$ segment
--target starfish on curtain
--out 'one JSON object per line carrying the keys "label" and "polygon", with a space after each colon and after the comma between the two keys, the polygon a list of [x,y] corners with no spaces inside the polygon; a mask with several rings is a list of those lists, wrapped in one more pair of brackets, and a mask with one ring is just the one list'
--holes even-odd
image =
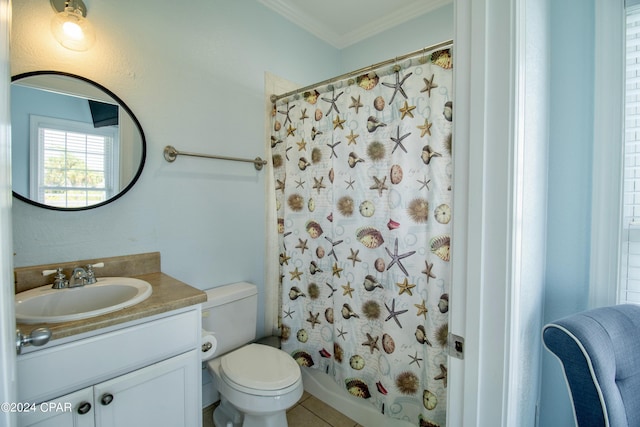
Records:
{"label": "starfish on curtain", "polygon": [[424,125],[418,126],[416,127],[421,130],[421,136],[420,134],[421,139],[426,134],[428,134],[430,136],[431,136],[431,132],[430,130],[432,126],[432,123],[429,122],[428,119],[425,119]]}
{"label": "starfish on curtain", "polygon": [[325,239],[329,241],[332,244],[332,248],[328,255],[329,256],[333,255],[336,262],[338,261],[337,256],[334,249],[335,247],[343,242],[343,240],[338,240],[340,241],[335,242],[330,238],[325,236]]}
{"label": "starfish on curtain", "polygon": [[430,79],[423,78],[423,80],[425,84],[425,88],[421,89],[420,93],[421,92],[427,92],[429,97],[431,96],[431,90],[436,88],[439,86],[438,85],[434,83],[434,75],[433,73]]}
{"label": "starfish on curtain", "polygon": [[279,254],[279,261],[280,265],[288,265],[288,261],[292,258],[288,256],[287,256],[286,252],[284,253]]}
{"label": "starfish on curtain", "polygon": [[423,315],[426,320],[426,315],[428,312],[428,310],[425,304],[426,303],[424,299],[423,299],[421,304],[414,304],[414,306],[418,309],[417,312],[417,316]]}
{"label": "starfish on curtain", "polygon": [[382,85],[395,89],[394,90],[393,94],[388,104],[392,104],[396,94],[399,92],[403,95],[406,100],[408,98],[402,86],[404,83],[413,73],[408,74],[400,81],[399,75],[399,71],[396,71],[395,74],[396,83],[394,84],[390,83],[382,82]]}
{"label": "starfish on curtain", "polygon": [[398,266],[407,277],[408,273],[405,267],[402,265],[401,260],[410,256],[416,253],[416,251],[412,251],[402,254],[398,254],[398,239],[396,237],[394,247],[394,253],[392,254],[386,246],[385,249],[389,255],[392,259],[387,267],[387,271],[395,264],[399,265]]}
{"label": "starfish on curtain", "polygon": [[304,120],[310,117],[306,114],[307,109],[306,108],[301,110],[301,115],[299,120],[303,122],[304,124]]}
{"label": "starfish on curtain", "polygon": [[301,275],[302,277],[303,272],[299,271],[297,266],[295,269],[295,270],[289,272],[290,276],[291,274],[291,279],[289,280],[300,280]]}
{"label": "starfish on curtain", "polygon": [[383,193],[383,190],[387,190],[388,188],[385,183],[386,179],[386,176],[384,176],[381,181],[381,179],[375,176],[373,178],[375,182],[375,184],[369,188],[378,190],[379,196],[381,197]]}
{"label": "starfish on curtain", "polygon": [[340,92],[337,96],[333,96],[335,95],[335,91],[336,90],[332,91],[332,98],[328,98],[322,97],[321,99],[326,102],[329,102],[331,105],[329,109],[326,113],[325,115],[329,115],[334,108],[337,114],[341,113],[340,112],[336,104],[336,103],[338,99],[344,92]]}
{"label": "starfish on curtain", "polygon": [[314,181],[313,189],[315,189],[319,192],[317,193],[320,194],[320,190],[327,187],[323,184],[323,181],[324,177],[320,177],[320,179],[313,177]]}
{"label": "starfish on curtain", "polygon": [[357,134],[354,134],[353,129],[352,129],[349,136],[348,134],[346,137],[349,142],[348,141],[348,145],[351,145],[352,143],[355,145],[357,145],[357,141],[356,139],[361,135]]}
{"label": "starfish on curtain", "polygon": [[350,189],[348,188],[354,189],[353,185],[355,182],[350,176],[350,179],[344,181],[347,185],[346,189]]}
{"label": "starfish on curtain", "polygon": [[379,336],[373,337],[368,333],[366,333],[367,337],[367,341],[361,344],[364,346],[368,346],[370,349],[372,355],[375,349],[379,350],[378,344]]}
{"label": "starfish on curtain", "polygon": [[416,106],[410,106],[407,101],[405,101],[403,106],[399,110],[401,114],[401,120],[402,120],[407,116],[411,117],[409,118],[414,118],[413,112],[412,111],[416,109]]}
{"label": "starfish on curtain", "polygon": [[422,271],[423,274],[427,275],[427,283],[429,283],[429,279],[432,278],[436,278],[435,274],[432,271],[434,264],[429,262],[425,260],[425,264],[426,266],[425,270]]}
{"label": "starfish on curtain", "polygon": [[407,356],[413,360],[408,364],[410,365],[414,363],[416,363],[420,368],[420,361],[423,361],[423,359],[418,357],[417,352],[416,352],[414,356],[410,355]]}
{"label": "starfish on curtain", "polygon": [[359,111],[359,108],[363,107],[363,105],[360,101],[360,96],[359,94],[357,98],[351,97],[352,103],[349,107],[350,108],[354,108],[357,115]]}
{"label": "starfish on curtain", "polygon": [[340,278],[340,273],[344,270],[341,268],[339,268],[337,263],[336,262],[332,268],[332,275],[337,277]]}
{"label": "starfish on curtain", "polygon": [[334,288],[330,283],[325,283],[330,289],[331,291],[328,297],[328,298],[332,298],[333,296],[333,295],[337,289],[338,288]]}
{"label": "starfish on curtain", "polygon": [[346,341],[345,335],[349,332],[346,332],[342,329],[344,328],[339,328],[337,329],[338,333],[337,337],[342,337],[344,341],[345,339]]}
{"label": "starfish on curtain", "polygon": [[443,385],[446,389],[447,385],[447,368],[442,364],[439,365],[441,372],[438,376],[434,377],[434,380],[441,380],[443,381]]}
{"label": "starfish on curtain", "polygon": [[401,136],[399,134],[399,125],[397,128],[397,134],[396,138],[392,137],[389,138],[395,143],[394,149],[393,147],[392,152],[393,154],[398,146],[406,153],[407,153],[407,151],[405,147],[404,147],[402,143],[404,139],[411,135],[411,132],[405,134]]}
{"label": "starfish on curtain", "polygon": [[361,262],[361,259],[359,258],[358,257],[359,250],[354,250],[350,248],[351,254],[347,259],[352,261],[353,263],[354,268],[357,262]]}
{"label": "starfish on curtain", "polygon": [[403,295],[401,294],[406,293],[410,296],[412,296],[412,288],[416,287],[416,285],[414,284],[409,284],[408,280],[405,276],[403,283],[396,283],[396,284],[400,289],[398,295]]}
{"label": "starfish on curtain", "polygon": [[288,102],[287,105],[287,109],[285,110],[278,110],[279,113],[285,115],[285,120],[283,124],[283,126],[286,126],[288,121],[290,123],[292,122],[289,114],[292,109],[295,108],[295,105],[291,105],[290,107]]}
{"label": "starfish on curtain", "polygon": [[348,282],[346,283],[348,284],[340,286],[343,288],[343,296],[349,295],[349,297],[353,298],[352,293],[355,289],[350,287],[350,282]]}
{"label": "starfish on curtain", "polygon": [[299,240],[299,244],[295,246],[295,248],[300,249],[302,254],[304,254],[304,251],[309,248],[308,247],[307,244],[307,240],[297,239]]}
{"label": "starfish on curtain", "polygon": [[397,325],[401,328],[402,328],[402,326],[397,316],[401,314],[405,313],[409,310],[401,310],[395,311],[395,297],[392,301],[392,306],[390,309],[386,303],[384,303],[386,309],[388,310],[389,314],[390,315],[385,318],[385,322],[393,318]]}
{"label": "starfish on curtain", "polygon": [[309,318],[307,318],[307,322],[310,322],[312,326],[312,329],[314,329],[316,324],[320,324],[321,323],[318,318],[319,318],[320,313],[313,314],[310,310],[309,312]]}
{"label": "starfish on curtain", "polygon": [[425,175],[424,180],[417,180],[418,183],[422,184],[419,189],[420,190],[421,190],[426,187],[428,191],[429,189],[430,191],[429,185],[431,181],[432,180],[427,180]]}
{"label": "starfish on curtain", "polygon": [[338,157],[335,151],[335,147],[341,143],[341,141],[338,141],[338,142],[331,144],[327,143],[326,145],[331,148],[331,153],[330,158],[336,157],[337,159]]}

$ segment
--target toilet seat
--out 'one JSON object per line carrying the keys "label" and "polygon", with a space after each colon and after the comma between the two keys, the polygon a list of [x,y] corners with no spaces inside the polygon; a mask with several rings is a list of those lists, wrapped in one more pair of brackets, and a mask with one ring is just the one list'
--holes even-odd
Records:
{"label": "toilet seat", "polygon": [[291,386],[296,386],[301,380],[300,368],[296,361],[286,353],[276,348],[260,344],[250,344],[229,353],[221,358],[220,371],[222,377],[228,381],[230,385],[252,394],[260,394],[265,395],[286,393]]}

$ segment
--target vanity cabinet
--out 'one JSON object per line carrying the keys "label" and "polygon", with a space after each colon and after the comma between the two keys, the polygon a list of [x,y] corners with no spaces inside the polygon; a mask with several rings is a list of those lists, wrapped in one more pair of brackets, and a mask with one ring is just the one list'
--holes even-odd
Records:
{"label": "vanity cabinet", "polygon": [[164,316],[85,338],[18,356],[18,393],[20,402],[35,402],[34,411],[19,413],[18,426],[59,427],[111,427],[134,426],[138,427],[177,426],[201,426],[201,403],[200,316],[199,305],[193,308]]}
{"label": "vanity cabinet", "polygon": [[27,411],[18,413],[18,426],[23,427],[29,427],[33,426],[42,427],[60,427],[64,426],[81,427],[94,427],[95,425],[93,406],[93,388],[89,387],[41,404],[37,404]]}
{"label": "vanity cabinet", "polygon": [[58,427],[68,426],[81,427],[120,427],[129,425],[138,427],[177,426],[191,426],[197,423],[193,416],[200,415],[197,411],[190,411],[190,403],[186,398],[193,397],[190,391],[200,386],[192,380],[189,372],[193,365],[198,363],[198,355],[195,350],[113,379],[34,406],[32,411],[19,413],[19,426]]}

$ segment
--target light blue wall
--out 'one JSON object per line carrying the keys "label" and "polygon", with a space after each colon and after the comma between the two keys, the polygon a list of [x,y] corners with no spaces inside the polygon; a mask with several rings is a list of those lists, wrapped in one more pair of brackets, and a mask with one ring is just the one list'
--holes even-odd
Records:
{"label": "light blue wall", "polygon": [[[590,228],[592,153],[593,145],[594,61],[607,58],[594,58],[594,0],[551,0],[550,5],[551,18],[550,99],[550,127],[548,191],[546,292],[544,306],[544,319],[545,323],[587,308],[589,291]],[[539,426],[549,427],[574,425],[573,416],[567,390],[559,362],[545,350],[543,354]]]}
{"label": "light blue wall", "polygon": [[341,73],[345,73],[402,55],[434,44],[453,39],[453,28],[454,18],[453,3],[448,4],[398,26],[342,49],[341,54]]}

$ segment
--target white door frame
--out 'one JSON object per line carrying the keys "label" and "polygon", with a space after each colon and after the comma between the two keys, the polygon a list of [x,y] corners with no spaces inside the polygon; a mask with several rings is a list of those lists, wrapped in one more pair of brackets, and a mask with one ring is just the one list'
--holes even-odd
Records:
{"label": "white door frame", "polygon": [[[0,377],[2,381],[0,385],[0,403],[7,402],[16,402],[17,391],[16,378],[16,352],[15,343],[16,329],[13,303],[14,299],[13,276],[13,250],[11,208],[12,199],[11,182],[10,116],[9,97],[10,82],[9,47],[11,12],[10,0],[0,0],[0,284],[0,311],[1,315],[0,320]],[[15,414],[0,409],[0,426],[14,427],[17,423]]]}
{"label": "white door frame", "polygon": [[539,383],[540,335],[544,286],[544,262],[546,231],[546,199],[548,75],[541,63],[548,51],[548,4],[537,0],[454,0],[455,35],[454,40],[455,79],[454,84],[454,155],[452,255],[453,265],[450,332],[465,337],[464,360],[451,359],[449,366],[448,426],[535,426]]}

